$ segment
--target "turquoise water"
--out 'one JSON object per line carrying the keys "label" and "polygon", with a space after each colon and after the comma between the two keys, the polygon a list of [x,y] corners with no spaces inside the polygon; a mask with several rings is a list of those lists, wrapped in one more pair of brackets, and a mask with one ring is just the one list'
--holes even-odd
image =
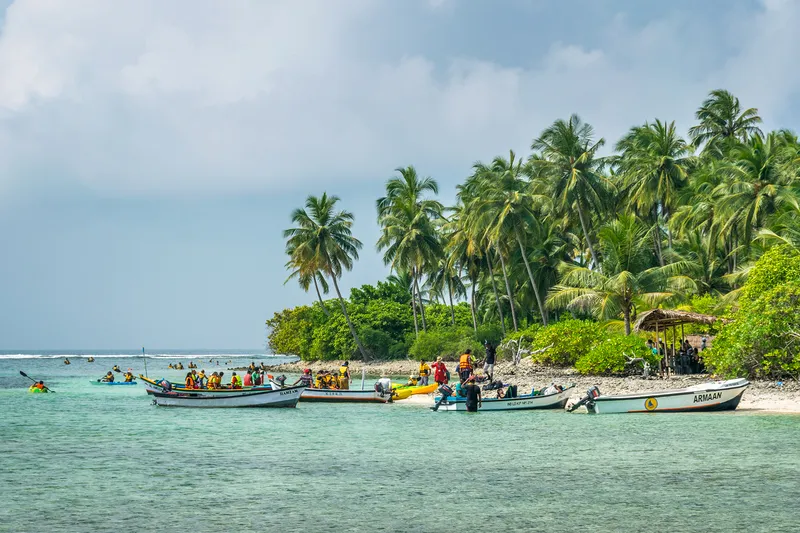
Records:
{"label": "turquoise water", "polygon": [[[435,413],[420,405],[341,405],[300,403],[297,409],[235,410],[164,409],[153,406],[141,387],[95,387],[88,384],[114,364],[140,372],[141,360],[106,358],[98,365],[75,360],[67,367],[58,359],[7,359],[0,355],[0,531],[116,531],[132,529],[215,531],[450,531],[454,530],[638,532],[665,531],[797,531],[797,502],[800,495],[800,416],[745,413],[595,416],[557,412]],[[44,380],[57,394],[30,395],[19,370]],[[171,359],[147,360],[149,375],[177,378],[182,374],[165,369]],[[260,358],[234,358],[231,367]]]}

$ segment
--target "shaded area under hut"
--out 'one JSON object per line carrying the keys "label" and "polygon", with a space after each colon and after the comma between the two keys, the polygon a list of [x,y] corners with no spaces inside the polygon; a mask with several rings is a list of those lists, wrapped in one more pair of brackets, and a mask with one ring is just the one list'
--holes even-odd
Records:
{"label": "shaded area under hut", "polygon": [[[727,322],[727,320],[719,317],[692,312],[662,309],[654,309],[641,314],[633,325],[634,332],[653,332],[655,336],[654,343],[661,357],[660,366],[660,374],[667,377],[670,373],[685,374],[703,372],[702,351],[708,348],[710,344],[705,336],[700,337],[698,343],[698,336],[691,335],[694,342],[690,342],[684,332],[684,324],[693,324],[712,325],[718,321]],[[676,336],[679,325],[681,333],[680,339]],[[672,334],[671,343],[668,344],[670,329]]]}

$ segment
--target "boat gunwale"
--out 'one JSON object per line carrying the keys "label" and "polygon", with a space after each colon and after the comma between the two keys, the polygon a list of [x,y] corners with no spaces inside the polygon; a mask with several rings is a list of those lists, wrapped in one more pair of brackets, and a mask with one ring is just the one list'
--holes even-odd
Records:
{"label": "boat gunwale", "polygon": [[662,391],[653,391],[642,393],[636,393],[621,395],[602,395],[592,399],[593,402],[604,401],[639,399],[665,397],[694,394],[734,390],[739,388],[746,389],[750,384],[749,380],[744,383],[738,383],[734,385],[723,387],[695,388],[669,389]]}

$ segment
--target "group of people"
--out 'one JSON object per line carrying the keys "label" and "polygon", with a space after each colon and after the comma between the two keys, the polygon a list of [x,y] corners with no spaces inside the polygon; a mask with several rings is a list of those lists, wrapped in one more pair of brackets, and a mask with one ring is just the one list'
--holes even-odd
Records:
{"label": "group of people", "polygon": [[[484,345],[486,355],[482,363],[482,373],[477,369],[480,365],[473,354],[471,349],[466,349],[459,359],[457,370],[460,378],[455,390],[449,386],[450,374],[440,356],[431,367],[434,371],[434,379],[439,386],[439,391],[442,395],[442,401],[446,401],[446,398],[454,393],[465,398],[467,411],[473,412],[478,410],[482,404],[481,389],[478,383],[486,381],[493,383],[495,365],[497,355],[495,346],[487,340]],[[498,390],[498,397],[502,398],[504,393],[501,386]],[[422,361],[420,368],[426,363]]]}
{"label": "group of people", "polygon": [[653,355],[660,359],[661,374],[665,373],[668,369],[676,374],[693,374],[705,372],[705,365],[701,353],[706,347],[708,338],[703,335],[699,349],[691,345],[687,339],[681,339],[677,351],[674,345],[667,347],[662,339],[658,339],[658,345],[651,339],[647,339],[647,345]]}
{"label": "group of people", "polygon": [[349,361],[345,361],[339,368],[337,373],[326,370],[319,370],[314,378],[309,368],[304,369],[303,374],[292,386],[300,384],[307,387],[311,387],[319,389],[336,389],[345,390],[349,389],[350,382],[351,378],[349,366]]}
{"label": "group of people", "polygon": [[[116,364],[112,370],[113,371],[108,371],[106,375],[98,381],[105,382],[115,382],[114,372],[122,372]],[[135,378],[130,369],[128,369],[123,375],[124,382],[132,382]]]}

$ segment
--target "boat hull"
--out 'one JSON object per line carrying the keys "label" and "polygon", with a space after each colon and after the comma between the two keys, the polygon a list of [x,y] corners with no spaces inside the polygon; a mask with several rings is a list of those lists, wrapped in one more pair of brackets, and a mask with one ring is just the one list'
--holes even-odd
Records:
{"label": "boat hull", "polygon": [[[535,396],[526,395],[513,398],[491,398],[483,399],[478,411],[500,411],[523,410],[548,409],[563,409],[572,393],[572,386],[560,392],[547,395]],[[457,398],[446,403],[442,403],[438,410],[449,411],[466,411],[466,401],[462,398]]]}
{"label": "boat hull", "polygon": [[156,405],[167,407],[216,408],[265,408],[296,407],[304,387],[291,387],[289,388],[272,390],[267,389],[219,393],[176,391],[165,392],[149,391]]}
{"label": "boat hull", "polygon": [[748,381],[741,379],[700,385],[683,389],[671,390],[639,394],[612,396],[599,396],[586,405],[589,412],[600,414],[668,412],[691,412],[736,410],[744,392],[749,385]]}
{"label": "boat hull", "polygon": [[306,388],[301,395],[301,401],[306,402],[321,402],[374,403],[386,403],[392,401],[391,395],[387,394],[382,395],[374,390],[355,390],[333,389],[324,389]]}

